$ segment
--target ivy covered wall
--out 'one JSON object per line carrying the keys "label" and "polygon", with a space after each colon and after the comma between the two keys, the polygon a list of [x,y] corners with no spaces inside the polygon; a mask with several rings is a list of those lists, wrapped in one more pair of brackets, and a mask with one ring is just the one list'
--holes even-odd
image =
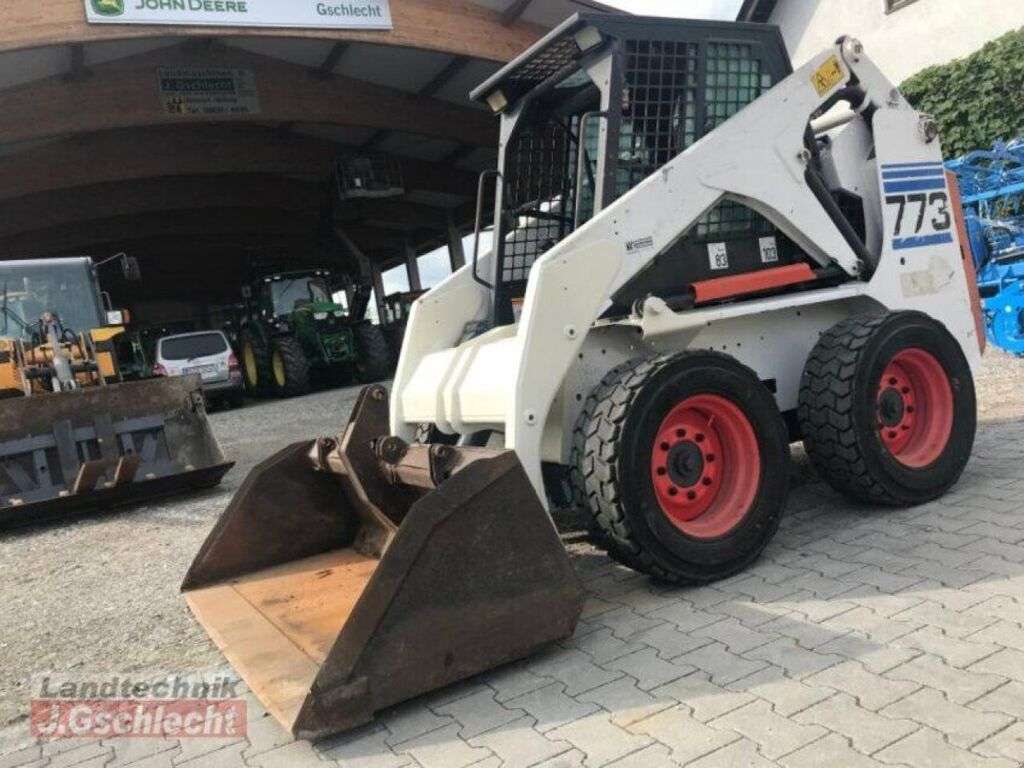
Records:
{"label": "ivy covered wall", "polygon": [[927,68],[907,79],[900,87],[902,92],[917,109],[933,116],[939,124],[945,155],[950,159],[972,150],[987,148],[998,139],[1011,139],[1024,134],[1024,29],[1008,33],[989,43],[972,55],[946,64]]}

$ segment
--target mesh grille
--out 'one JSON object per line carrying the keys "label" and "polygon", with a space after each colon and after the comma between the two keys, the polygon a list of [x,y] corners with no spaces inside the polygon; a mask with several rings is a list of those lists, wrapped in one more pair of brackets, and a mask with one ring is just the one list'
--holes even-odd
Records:
{"label": "mesh grille", "polygon": [[[623,40],[624,59],[622,112],[619,133],[614,197],[629,191],[772,86],[772,77],[758,55],[761,50],[748,44],[671,39]],[[520,296],[534,261],[571,232],[574,225],[578,126],[581,114],[568,118],[556,118],[520,127],[505,151],[505,209],[513,220],[501,228],[504,235],[499,242],[499,305],[511,297]],[[695,226],[688,239],[692,242],[746,238],[772,233],[775,229],[764,219],[739,203],[725,202],[715,208]],[[578,59],[579,51],[573,41],[561,41],[525,65],[515,75],[515,88],[526,91]],[[596,173],[600,119],[591,119],[585,140],[590,164],[580,189],[582,222],[592,216],[594,191],[591,177]]]}
{"label": "mesh grille", "polygon": [[574,39],[570,38],[558,42],[543,50],[536,56],[512,73],[508,80],[508,85],[512,91],[525,91],[530,89],[571,64],[580,57],[580,50]]}
{"label": "mesh grille", "polygon": [[[525,281],[533,261],[567,235],[571,229],[574,209],[575,157],[575,144],[566,128],[558,123],[551,122],[534,127],[524,128],[511,143],[507,155],[506,171],[508,211],[518,218],[515,228],[504,241],[501,278],[503,282]],[[579,119],[574,118],[568,130],[574,130]]]}
{"label": "mesh grille", "polygon": [[697,98],[698,44],[677,41],[643,40],[626,42],[626,105],[620,140],[620,164],[617,181],[618,193],[623,193],[634,187],[693,143],[697,137]]}
{"label": "mesh grille", "polygon": [[[773,86],[771,75],[762,71],[761,61],[755,57],[750,45],[718,43],[709,43],[707,47],[705,83],[705,117],[704,134],[712,131]],[[696,226],[695,235],[696,241],[729,239],[774,233],[775,229],[768,221],[750,209],[738,203],[726,201],[715,208]]]}
{"label": "mesh grille", "polygon": [[761,61],[755,57],[749,45],[717,43],[709,43],[707,52],[705,86],[706,119],[704,133],[711,131],[770,88],[773,82],[770,74],[763,73]]}
{"label": "mesh grille", "polygon": [[[617,194],[624,194],[771,87],[772,80],[748,44],[707,43],[702,106],[698,97],[700,47],[695,43],[661,40],[635,40],[626,42],[626,72],[627,102],[620,138],[620,163],[617,181]],[[773,229],[767,221],[742,205],[726,201],[714,209],[695,227],[697,240],[771,233]]]}

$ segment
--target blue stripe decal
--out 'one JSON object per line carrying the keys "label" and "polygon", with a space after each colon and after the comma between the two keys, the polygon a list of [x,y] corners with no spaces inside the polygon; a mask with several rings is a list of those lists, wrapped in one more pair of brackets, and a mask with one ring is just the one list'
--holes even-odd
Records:
{"label": "blue stripe decal", "polygon": [[917,191],[938,190],[945,189],[946,183],[944,178],[936,178],[934,179],[890,182],[884,184],[884,191],[887,193],[912,192]]}
{"label": "blue stripe decal", "polygon": [[882,169],[901,169],[935,167],[942,168],[943,164],[940,162],[917,162],[915,163],[898,163],[882,164]]}
{"label": "blue stripe decal", "polygon": [[894,179],[921,178],[944,178],[944,171],[938,168],[934,169],[929,168],[925,169],[924,168],[916,170],[883,171],[883,179],[887,180]]}
{"label": "blue stripe decal", "polygon": [[894,250],[901,250],[953,242],[953,238],[950,232],[929,235],[893,239],[892,246]]}

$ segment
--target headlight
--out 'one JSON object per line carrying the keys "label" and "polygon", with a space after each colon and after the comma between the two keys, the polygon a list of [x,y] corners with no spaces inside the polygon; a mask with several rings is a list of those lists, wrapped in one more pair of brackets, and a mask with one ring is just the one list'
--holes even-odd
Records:
{"label": "headlight", "polygon": [[328,317],[328,313],[324,312],[318,312],[313,315],[314,319],[318,321],[326,320]]}
{"label": "headlight", "polygon": [[336,311],[333,313],[335,318],[340,318],[344,317],[344,311]]}

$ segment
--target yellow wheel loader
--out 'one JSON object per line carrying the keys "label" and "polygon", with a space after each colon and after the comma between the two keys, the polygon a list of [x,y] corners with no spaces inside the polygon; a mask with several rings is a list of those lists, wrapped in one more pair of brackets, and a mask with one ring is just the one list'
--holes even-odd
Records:
{"label": "yellow wheel loader", "polygon": [[199,382],[194,378],[164,378],[121,384],[114,343],[125,329],[107,325],[95,265],[85,257],[0,262],[0,528],[31,524],[74,513],[105,510],[125,503],[217,484],[232,465],[226,461],[207,423]]}
{"label": "yellow wheel loader", "polygon": [[499,168],[480,179],[496,186],[491,249],[414,302],[390,396],[379,386],[364,390],[342,435],[293,445],[254,470],[205,543],[184,583],[187,602],[224,653],[280,722],[298,736],[316,737],[365,723],[381,708],[517,658],[572,632],[582,607],[582,591],[547,510],[571,503],[589,516],[594,539],[613,559],[664,582],[697,585],[737,573],[756,559],[778,529],[788,490],[790,442],[801,439],[821,476],[844,494],[873,504],[910,505],[936,498],[957,481],[970,455],[977,420],[972,376],[984,344],[955,193],[945,175],[935,124],[910,106],[853,39],[844,37],[793,72],[776,28],[584,13],[567,21],[473,92],[501,118]]}

